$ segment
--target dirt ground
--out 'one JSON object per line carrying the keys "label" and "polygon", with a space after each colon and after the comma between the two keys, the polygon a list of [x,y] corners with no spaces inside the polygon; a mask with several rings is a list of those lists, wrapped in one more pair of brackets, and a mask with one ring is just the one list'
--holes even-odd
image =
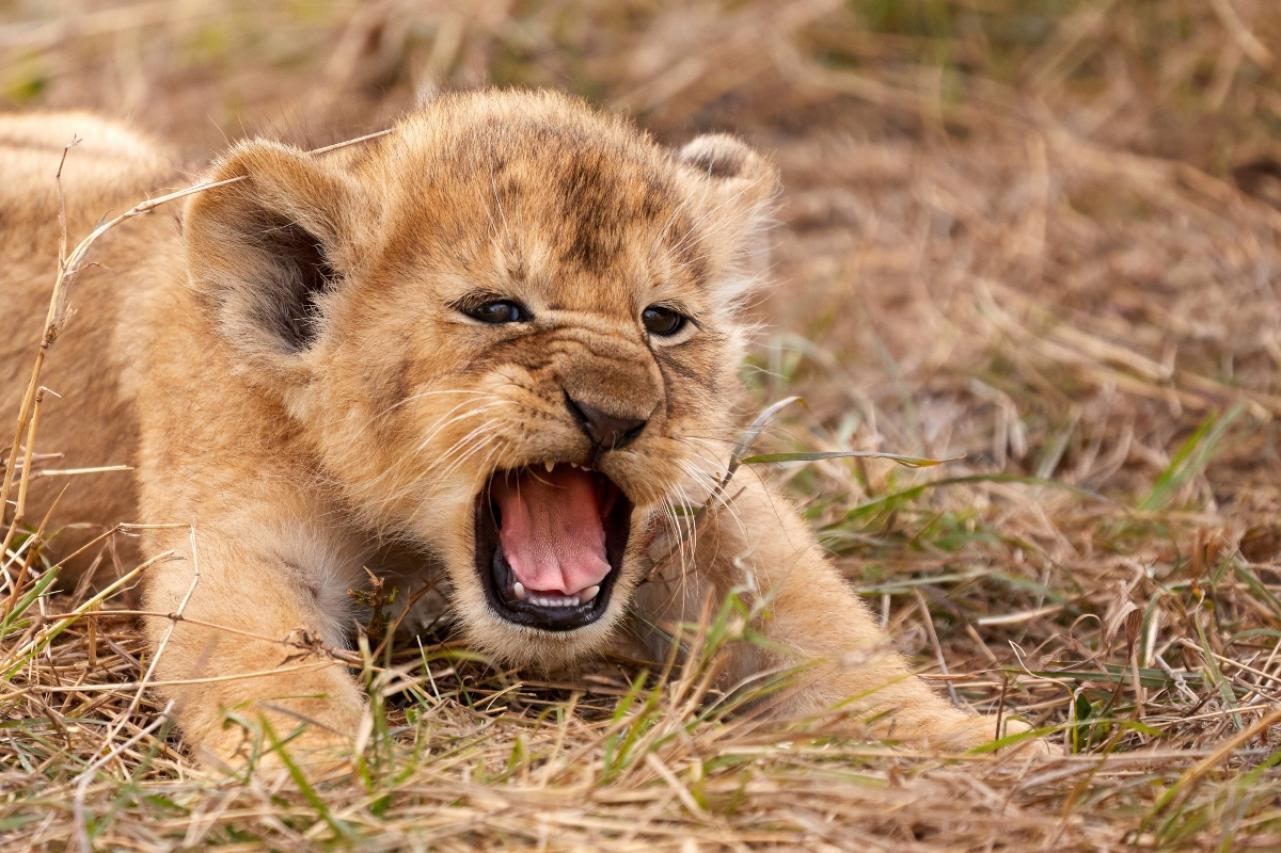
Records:
{"label": "dirt ground", "polygon": [[787,395],[801,395],[762,440],[776,451],[865,449],[962,460],[918,471],[875,460],[831,460],[776,468],[845,571],[921,669],[965,706],[1019,713],[1064,747],[1063,759],[927,755],[825,736],[820,729],[765,730],[733,716],[688,714],[694,672],[658,679],[623,661],[604,661],[578,683],[551,684],[454,656],[448,643],[403,650],[365,672],[372,697],[388,711],[358,780],[263,784],[196,774],[149,694],[137,690],[146,654],[130,616],[84,615],[124,605],[60,587],[39,560],[15,588],[29,535],[15,535],[0,578],[0,846],[153,849],[178,846],[424,848],[1128,849],[1132,847],[1281,848],[1281,834],[1281,488],[1281,11],[1272,0],[696,0],[265,3],[190,0],[0,3],[0,109],[88,107],[128,119],[178,144],[193,175],[228,141],[261,133],[315,146],[378,129],[425,93],[486,85],[558,87],[630,116],[667,143],[711,129],[734,131],[778,160],[786,185],[771,238],[773,281],[751,309],[763,325],[743,374],[750,390],[743,418]]}

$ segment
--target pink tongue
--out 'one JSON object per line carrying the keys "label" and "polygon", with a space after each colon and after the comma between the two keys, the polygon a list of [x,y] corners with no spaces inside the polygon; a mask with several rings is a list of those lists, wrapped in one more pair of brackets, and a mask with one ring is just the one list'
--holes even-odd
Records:
{"label": "pink tongue", "polygon": [[527,471],[518,477],[495,482],[491,493],[501,512],[500,541],[514,578],[530,592],[572,595],[601,582],[611,570],[605,552],[605,534],[602,524],[595,484],[591,475],[565,466],[559,466],[551,472]]}

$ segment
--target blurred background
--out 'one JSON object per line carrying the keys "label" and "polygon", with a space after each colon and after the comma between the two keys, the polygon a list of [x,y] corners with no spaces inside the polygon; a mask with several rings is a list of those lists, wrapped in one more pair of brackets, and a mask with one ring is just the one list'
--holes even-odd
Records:
{"label": "blurred background", "polygon": [[778,161],[786,183],[771,236],[774,280],[751,310],[765,326],[743,371],[751,392],[744,413],[792,393],[806,399],[767,440],[784,449],[867,449],[965,459],[927,472],[839,460],[779,470],[845,571],[923,668],[950,661],[957,698],[988,711],[1005,701],[1046,725],[1069,723],[1072,749],[1208,745],[1239,729],[1267,697],[1281,631],[1281,435],[1281,8],[1275,0],[645,0],[422,2],[213,1],[0,2],[0,107],[14,111],[85,106],[127,119],[172,141],[194,175],[228,141],[260,132],[317,145],[381,128],[426,92],[493,85],[557,87],[629,116],[672,145],[708,129],[735,131]]}

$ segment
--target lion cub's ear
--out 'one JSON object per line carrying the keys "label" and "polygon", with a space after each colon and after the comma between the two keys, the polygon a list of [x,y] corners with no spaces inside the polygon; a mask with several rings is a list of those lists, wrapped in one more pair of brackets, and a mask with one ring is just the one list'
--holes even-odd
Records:
{"label": "lion cub's ear", "polygon": [[731,299],[745,291],[764,262],[765,246],[761,233],[768,222],[771,204],[779,189],[778,172],[772,163],[738,139],[723,133],[696,137],[679,151],[678,158],[687,193],[696,215],[697,228],[703,238],[704,249],[717,268]]}
{"label": "lion cub's ear", "polygon": [[368,227],[370,213],[355,182],[343,172],[299,150],[280,144],[257,141],[238,145],[214,168],[211,180],[244,179],[196,194],[188,205],[184,227],[187,258],[192,284],[215,315],[218,329],[251,365],[286,378],[300,369],[298,355],[306,350],[323,331],[324,301],[355,268],[362,231]]}

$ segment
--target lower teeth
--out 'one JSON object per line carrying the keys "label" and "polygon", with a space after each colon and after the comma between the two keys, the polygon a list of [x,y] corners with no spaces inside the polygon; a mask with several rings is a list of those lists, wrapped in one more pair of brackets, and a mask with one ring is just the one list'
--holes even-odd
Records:
{"label": "lower teeth", "polygon": [[564,597],[540,596],[531,595],[519,581],[512,585],[511,595],[514,600],[523,601],[535,606],[552,608],[577,606],[591,601],[599,594],[599,586],[593,586],[575,596]]}

